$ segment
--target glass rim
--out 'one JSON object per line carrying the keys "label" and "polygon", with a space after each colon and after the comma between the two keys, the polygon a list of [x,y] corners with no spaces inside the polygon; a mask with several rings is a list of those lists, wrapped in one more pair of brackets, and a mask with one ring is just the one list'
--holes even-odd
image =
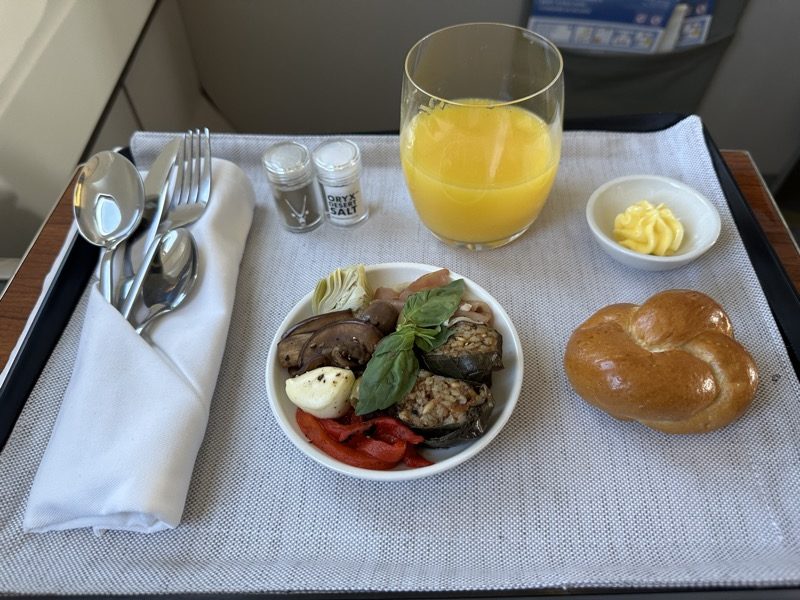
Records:
{"label": "glass rim", "polygon": [[515,105],[526,101],[546,92],[556,84],[563,74],[564,66],[563,57],[555,44],[550,40],[542,35],[520,26],[494,22],[482,21],[456,24],[441,28],[427,34],[414,43],[407,53],[404,62],[404,73],[407,80],[420,92],[433,99],[446,104],[457,106],[474,106],[466,103],[440,97],[425,90],[416,82],[409,72],[409,60],[413,52],[425,41],[438,34],[451,29],[486,25],[514,30],[536,39],[552,50],[558,58],[558,69],[551,81],[533,93],[510,100],[494,103],[488,106],[494,107]]}

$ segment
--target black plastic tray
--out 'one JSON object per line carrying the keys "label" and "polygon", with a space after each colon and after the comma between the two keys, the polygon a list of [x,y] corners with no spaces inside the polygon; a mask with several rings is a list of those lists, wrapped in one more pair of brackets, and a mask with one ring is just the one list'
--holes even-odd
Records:
{"label": "black plastic tray", "polygon": [[[60,265],[18,353],[0,390],[0,452],[5,444],[24,405],[74,310],[97,263],[98,249],[77,237]],[[727,167],[716,145],[706,129],[705,138],[715,170],[733,217],[783,338],[795,371],[800,373],[800,298],[783,267]],[[458,598],[530,598],[576,596],[585,600],[616,599],[635,600],[646,597],[667,600],[697,600],[701,598],[743,600],[800,598],[800,587],[740,588],[705,587],[706,588],[668,589],[634,588],[508,590],[489,592],[336,593],[246,595],[247,597],[337,600],[341,598],[410,598],[414,599],[431,598],[445,599]],[[565,130],[582,130],[632,132],[654,132],[673,126],[687,116],[678,114],[661,113],[597,119],[578,119],[565,122]],[[230,597],[230,594],[177,594],[173,598],[189,598]],[[47,596],[24,596],[28,598],[42,598]]]}

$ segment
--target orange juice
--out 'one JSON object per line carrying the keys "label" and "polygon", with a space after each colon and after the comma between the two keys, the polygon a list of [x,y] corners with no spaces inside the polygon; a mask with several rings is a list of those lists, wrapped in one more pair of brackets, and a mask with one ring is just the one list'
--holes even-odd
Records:
{"label": "orange juice", "polygon": [[463,100],[458,104],[440,105],[416,114],[401,134],[401,159],[408,187],[418,213],[427,227],[439,237],[450,241],[483,244],[507,240],[527,229],[541,211],[555,179],[560,151],[560,139],[554,139],[544,121],[527,110],[514,106],[489,106],[486,100]]}

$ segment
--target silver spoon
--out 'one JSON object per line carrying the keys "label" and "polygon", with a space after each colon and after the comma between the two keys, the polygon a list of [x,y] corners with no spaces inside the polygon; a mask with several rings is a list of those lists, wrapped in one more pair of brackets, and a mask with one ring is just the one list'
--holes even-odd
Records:
{"label": "silver spoon", "polygon": [[133,233],[141,221],[144,208],[144,190],[140,175],[131,162],[119,153],[103,151],[92,156],[80,169],[73,196],[73,209],[79,232],[90,243],[104,248],[100,265],[100,290],[105,299],[113,305],[113,254],[118,245]]}
{"label": "silver spoon", "polygon": [[196,281],[198,273],[198,254],[195,241],[191,233],[182,227],[168,232],[159,239],[155,255],[142,283],[142,299],[148,313],[135,330],[141,334],[155,319],[178,308],[190,293]]}
{"label": "silver spoon", "polygon": [[175,162],[179,146],[183,143],[182,137],[177,137],[166,144],[153,163],[143,181],[144,186],[145,202],[142,220],[137,230],[124,246],[123,273],[119,286],[118,303],[120,310],[124,308],[124,303],[135,277],[131,247],[134,237],[144,237],[143,247],[146,251],[154,241],[159,226],[168,213],[168,207],[167,195],[175,170]]}

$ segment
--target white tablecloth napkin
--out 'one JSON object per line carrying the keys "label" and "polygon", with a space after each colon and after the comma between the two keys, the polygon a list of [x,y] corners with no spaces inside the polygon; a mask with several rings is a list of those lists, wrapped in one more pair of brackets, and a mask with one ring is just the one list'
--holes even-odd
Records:
{"label": "white tablecloth napkin", "polygon": [[213,182],[211,198],[202,219],[190,226],[199,250],[199,271],[197,285],[183,306],[153,323],[148,331],[149,344],[102,297],[95,283],[92,287],[77,358],[52,434],[31,489],[23,524],[25,531],[34,532],[90,527],[97,532],[108,529],[150,532],[176,527],[180,520],[196,456],[205,432],[212,397],[227,336],[241,258],[252,219],[255,198],[251,184],[241,169],[232,163],[215,159],[212,164]]}

